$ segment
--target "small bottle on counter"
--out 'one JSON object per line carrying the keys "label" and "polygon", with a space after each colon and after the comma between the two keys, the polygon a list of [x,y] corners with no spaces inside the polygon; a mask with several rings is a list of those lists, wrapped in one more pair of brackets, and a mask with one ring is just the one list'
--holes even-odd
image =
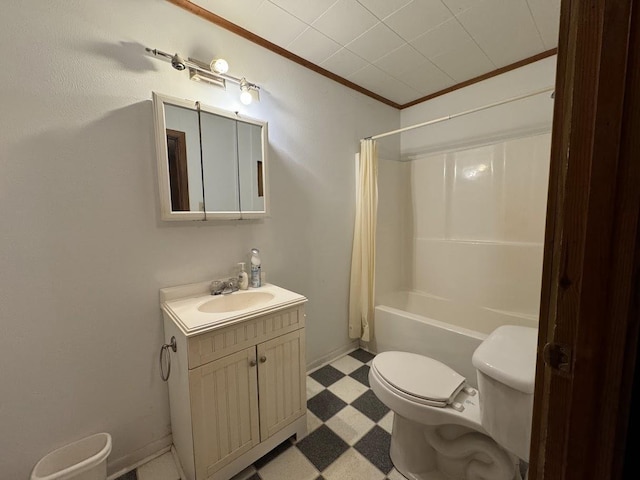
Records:
{"label": "small bottle on counter", "polygon": [[247,272],[245,270],[245,262],[239,262],[238,264],[240,268],[240,271],[238,277],[238,285],[241,290],[247,290],[249,285],[249,280]]}
{"label": "small bottle on counter", "polygon": [[253,248],[251,252],[252,252],[251,261],[251,288],[259,288],[261,285],[261,260],[259,255],[259,251],[257,248]]}

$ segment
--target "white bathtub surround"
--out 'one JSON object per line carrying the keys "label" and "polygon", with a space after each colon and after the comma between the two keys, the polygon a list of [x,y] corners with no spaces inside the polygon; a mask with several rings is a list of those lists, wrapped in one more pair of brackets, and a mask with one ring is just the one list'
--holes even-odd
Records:
{"label": "white bathtub surround", "polygon": [[[392,178],[381,178],[381,217],[379,221],[379,265],[377,306],[390,307],[376,312],[374,350],[401,349],[417,351],[455,365],[466,376],[472,373],[470,366],[471,353],[478,344],[475,340],[465,349],[457,343],[449,343],[448,337],[458,337],[462,327],[464,336],[480,340],[500,325],[536,326],[539,308],[550,140],[549,134],[531,136],[465,150],[432,155],[409,162],[383,162],[385,173]],[[388,323],[390,312],[389,308],[406,311],[411,319],[414,314],[435,320],[442,332],[433,337],[415,331],[405,334],[399,324]],[[389,269],[396,285],[382,274],[382,266]],[[402,272],[397,275],[392,267],[400,262]],[[408,182],[409,188],[402,189],[403,182]],[[460,353],[461,359],[449,358]]]}
{"label": "white bathtub surround", "polygon": [[[387,158],[380,158],[378,179],[379,195],[378,218],[376,240],[376,303],[380,303],[380,297],[388,293],[410,288],[410,279],[406,278],[407,265],[411,257],[412,251],[412,236],[408,233],[413,231],[413,213],[409,207],[411,203],[411,191],[408,187],[411,177],[411,163]],[[373,335],[375,339],[375,320]]]}
{"label": "white bathtub surround", "polygon": [[[550,145],[550,130],[553,108],[551,96],[542,94],[401,134],[401,161],[387,160],[380,162],[380,200],[377,243],[377,305],[387,305],[482,333],[487,333],[501,324],[530,325],[538,316]],[[402,110],[401,119],[403,127],[539,90],[553,84],[555,76],[555,56]],[[399,304],[414,303],[415,296],[409,301],[384,298],[395,292],[415,292],[424,296],[446,300],[436,312]],[[388,341],[379,337],[377,312],[374,327],[376,341]]]}
{"label": "white bathtub surround", "polygon": [[501,311],[538,316],[550,147],[550,133],[455,152],[433,155],[411,162],[411,210],[413,214],[412,255],[407,264],[406,278],[410,279],[411,289],[458,302]]}
{"label": "white bathtub surround", "polygon": [[373,319],[375,291],[376,232],[378,197],[378,188],[377,184],[378,170],[378,160],[377,145],[375,141],[370,139],[362,139],[360,145],[359,168],[356,193],[356,210],[351,265],[351,272],[349,302],[349,338],[360,338],[366,342],[371,338],[370,325]]}

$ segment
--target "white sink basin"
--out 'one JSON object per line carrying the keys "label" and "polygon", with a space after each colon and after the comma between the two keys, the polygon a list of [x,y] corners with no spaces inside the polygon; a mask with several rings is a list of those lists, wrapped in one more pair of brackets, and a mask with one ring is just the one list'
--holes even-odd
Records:
{"label": "white sink basin", "polygon": [[270,301],[274,298],[273,294],[266,292],[255,292],[237,292],[225,295],[216,296],[203,304],[199,305],[198,310],[204,313],[221,313],[238,311],[257,307]]}
{"label": "white sink basin", "polygon": [[211,281],[161,289],[161,307],[188,337],[193,335],[276,310],[303,303],[308,300],[303,296],[271,284],[266,284],[259,288],[245,291],[239,291],[226,295],[210,296],[210,289]]}

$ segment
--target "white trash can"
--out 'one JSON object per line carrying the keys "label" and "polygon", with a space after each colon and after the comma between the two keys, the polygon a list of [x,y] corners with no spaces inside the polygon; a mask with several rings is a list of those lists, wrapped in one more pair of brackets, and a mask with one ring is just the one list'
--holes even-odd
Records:
{"label": "white trash can", "polygon": [[111,451],[112,445],[111,436],[107,433],[98,433],[60,448],[46,455],[35,466],[29,480],[106,480],[106,461]]}

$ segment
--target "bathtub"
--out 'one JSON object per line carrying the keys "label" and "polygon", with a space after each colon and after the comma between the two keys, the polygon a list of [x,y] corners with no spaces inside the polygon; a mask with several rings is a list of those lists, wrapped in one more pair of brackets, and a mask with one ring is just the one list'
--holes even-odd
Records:
{"label": "bathtub", "polygon": [[477,387],[476,373],[471,362],[472,355],[481,342],[496,328],[501,325],[517,325],[537,328],[537,316],[497,310],[467,305],[413,291],[406,291],[387,294],[379,298],[379,303],[375,308],[374,332],[375,340],[369,347],[377,353],[392,350],[398,350],[416,353],[431,357],[449,366],[465,377],[470,385]]}

